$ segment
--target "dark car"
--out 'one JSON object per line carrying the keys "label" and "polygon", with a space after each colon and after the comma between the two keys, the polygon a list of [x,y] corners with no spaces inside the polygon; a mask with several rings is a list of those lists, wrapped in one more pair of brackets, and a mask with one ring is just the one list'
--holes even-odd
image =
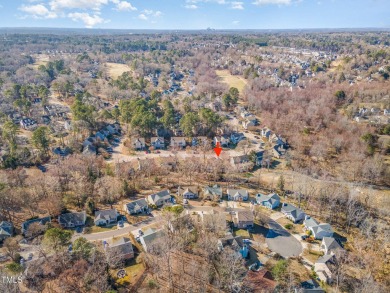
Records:
{"label": "dark car", "polygon": [[306,235],[302,235],[301,238],[303,240],[305,240],[309,237]]}
{"label": "dark car", "polygon": [[107,147],[106,149],[108,153],[113,153],[113,149],[111,147]]}

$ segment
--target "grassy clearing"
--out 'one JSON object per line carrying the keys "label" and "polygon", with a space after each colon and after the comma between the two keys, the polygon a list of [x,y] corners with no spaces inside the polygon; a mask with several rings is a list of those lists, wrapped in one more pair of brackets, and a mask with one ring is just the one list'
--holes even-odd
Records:
{"label": "grassy clearing", "polygon": [[323,253],[322,252],[314,251],[313,250],[309,251],[308,249],[304,249],[303,253],[303,257],[304,257],[313,263],[315,263],[319,258],[319,257],[323,255]]}
{"label": "grassy clearing", "polygon": [[117,226],[115,225],[111,226],[105,227],[95,226],[90,227],[90,233],[95,233],[104,232],[112,230],[116,230],[117,228]]}
{"label": "grassy clearing", "polygon": [[115,79],[117,78],[125,72],[127,72],[131,71],[130,67],[128,65],[124,64],[107,62],[105,65],[106,65],[108,75],[112,78]]}
{"label": "grassy clearing", "polygon": [[136,263],[134,259],[126,263],[128,264],[124,269],[126,272],[126,276],[123,278],[118,279],[116,275],[117,271],[118,270],[111,270],[111,276],[116,280],[116,284],[119,286],[127,287],[135,284],[145,271],[145,268],[142,263]]}
{"label": "grassy clearing", "polygon": [[31,65],[32,68],[38,70],[38,67],[41,65],[46,65],[49,61],[49,56],[43,55],[39,55],[35,57],[34,57],[36,61]]}
{"label": "grassy clearing", "polygon": [[239,229],[234,231],[235,236],[240,236],[244,238],[250,238],[250,235],[248,231],[243,229]]}
{"label": "grassy clearing", "polygon": [[229,87],[235,87],[238,89],[241,94],[243,90],[247,83],[247,81],[243,78],[239,76],[234,76],[230,74],[228,70],[216,70],[216,74],[221,78],[222,82],[223,82],[229,85]]}

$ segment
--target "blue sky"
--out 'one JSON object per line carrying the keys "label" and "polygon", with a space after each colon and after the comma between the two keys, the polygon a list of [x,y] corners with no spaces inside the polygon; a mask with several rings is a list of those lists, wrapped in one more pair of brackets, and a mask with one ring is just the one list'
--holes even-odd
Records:
{"label": "blue sky", "polygon": [[306,28],[333,28],[390,27],[390,0],[0,0],[0,27],[45,27],[78,28],[88,27],[96,28],[139,29],[204,29],[208,27],[219,29],[283,29]]}

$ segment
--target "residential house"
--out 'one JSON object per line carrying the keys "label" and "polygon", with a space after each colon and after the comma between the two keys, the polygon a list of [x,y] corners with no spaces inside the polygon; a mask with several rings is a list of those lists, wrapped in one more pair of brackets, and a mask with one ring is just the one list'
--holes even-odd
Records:
{"label": "residential house", "polygon": [[157,244],[159,239],[164,235],[164,233],[162,229],[158,230],[154,228],[148,228],[140,238],[140,241],[145,251],[149,252],[153,250],[153,246]]}
{"label": "residential house", "polygon": [[239,166],[245,164],[250,163],[250,160],[248,155],[238,155],[240,156],[235,156],[231,157],[231,162],[232,166]]}
{"label": "residential house", "polygon": [[241,201],[247,201],[249,197],[248,191],[243,189],[227,189],[228,200]]}
{"label": "residential house", "polygon": [[11,222],[3,221],[1,222],[0,223],[0,241],[4,241],[7,238],[12,236],[13,235],[14,227],[12,223]]}
{"label": "residential house", "polygon": [[266,128],[262,128],[261,131],[261,136],[264,137],[269,138],[272,132],[269,128],[265,127]]}
{"label": "residential house", "polygon": [[37,127],[37,122],[34,120],[30,118],[22,118],[20,121],[20,126],[24,129],[28,130],[34,128],[36,125]]}
{"label": "residential house", "polygon": [[231,157],[230,162],[232,166],[236,168],[239,172],[244,172],[249,170],[253,167],[253,163],[250,160],[248,155],[237,155],[239,156],[235,156]]}
{"label": "residential house", "polygon": [[307,231],[310,231],[311,235],[316,239],[321,239],[324,237],[332,237],[333,235],[333,231],[331,225],[330,225],[326,223],[321,223],[321,224],[314,219],[309,216],[305,216],[305,219],[303,223]]}
{"label": "residential house", "polygon": [[94,222],[96,226],[103,226],[116,224],[119,215],[116,209],[111,209],[107,210],[100,210],[95,212],[95,217]]}
{"label": "residential house", "polygon": [[147,198],[147,200],[151,205],[155,205],[158,207],[159,207],[167,203],[171,202],[171,198],[170,191],[168,190],[164,190],[151,195],[150,194]]}
{"label": "residential house", "polygon": [[149,208],[148,209],[148,204],[146,200],[147,199],[142,198],[128,203],[123,206],[125,211],[130,214],[134,214],[147,213]]}
{"label": "residential house", "polygon": [[163,137],[152,137],[151,140],[151,146],[155,148],[153,149],[164,149],[165,147],[165,142]]}
{"label": "residential house", "polygon": [[252,211],[250,210],[238,210],[234,212],[234,215],[232,215],[234,228],[235,227],[241,229],[245,229],[252,228],[254,224],[254,216]]}
{"label": "residential house", "polygon": [[207,137],[203,136],[199,136],[201,137],[196,137],[192,138],[192,146],[206,146],[210,145],[210,143]]}
{"label": "residential house", "polygon": [[229,235],[229,236],[219,239],[217,244],[218,248],[219,251],[223,251],[226,247],[229,247],[234,251],[240,254],[243,258],[247,258],[249,255],[249,250],[246,244],[244,244],[241,237],[237,236]]}
{"label": "residential house", "polygon": [[93,146],[92,145],[96,142],[96,138],[95,136],[92,136],[88,137],[88,138],[84,140],[83,145],[84,148],[88,146],[89,145]]}
{"label": "residential house", "polygon": [[53,147],[52,152],[53,154],[58,156],[65,157],[71,153],[71,149],[67,147],[64,148],[58,147],[54,148]]}
{"label": "residential house", "polygon": [[319,224],[310,228],[311,233],[314,237],[316,239],[322,239],[325,237],[332,237],[333,235],[333,231],[331,225],[327,223],[322,223],[320,224]]}
{"label": "residential house", "polygon": [[288,144],[286,140],[280,136],[275,134],[273,134],[269,137],[269,141],[274,144],[274,145],[279,147],[283,149],[287,149],[285,148],[289,145]]}
{"label": "residential house", "polygon": [[186,146],[186,142],[184,137],[171,137],[170,147],[173,148],[184,148]]}
{"label": "residential house", "polygon": [[248,129],[257,125],[257,119],[254,119],[250,120],[248,119],[242,122],[242,124],[243,128],[247,130]]}
{"label": "residential house", "polygon": [[177,191],[178,196],[182,196],[185,199],[191,199],[198,198],[199,196],[198,187],[194,186],[185,188],[181,188],[179,185],[178,189],[178,193]]}
{"label": "residential house", "polygon": [[215,185],[213,186],[208,186],[204,187],[203,192],[203,198],[206,199],[214,201],[217,201],[221,199],[223,195],[221,186]]}
{"label": "residential house", "polygon": [[30,226],[31,225],[36,223],[37,225],[44,226],[52,221],[50,216],[47,217],[42,218],[38,218],[26,221],[22,223],[21,228],[22,234],[24,234],[25,235],[28,230]]}
{"label": "residential house", "polygon": [[298,208],[293,205],[287,203],[283,203],[282,205],[281,212],[288,218],[295,223],[300,221],[304,219],[305,218],[305,214],[302,210]]}
{"label": "residential house", "polygon": [[280,159],[281,158],[285,155],[286,151],[285,147],[283,146],[278,145],[274,145],[274,147],[272,149],[272,153],[273,157]]}
{"label": "residential house", "polygon": [[146,146],[145,143],[145,138],[133,138],[131,144],[132,148],[136,150],[144,150]]}
{"label": "residential house", "polygon": [[72,228],[85,225],[86,217],[86,212],[84,211],[80,212],[67,213],[59,215],[58,220],[59,223],[62,227],[67,228]]}
{"label": "residential house", "polygon": [[118,126],[117,126],[114,124],[111,125],[111,124],[107,126],[106,129],[111,135],[115,134],[119,134],[118,130]]}
{"label": "residential house", "polygon": [[249,111],[244,110],[242,112],[241,110],[240,116],[243,118],[245,118],[252,115],[248,112]]}
{"label": "residential house", "polygon": [[215,146],[219,141],[221,147],[228,147],[230,143],[230,137],[227,135],[221,135],[223,136],[218,136],[214,137],[214,142]]}
{"label": "residential house", "polygon": [[95,133],[95,136],[98,141],[103,142],[106,138],[106,136],[103,132],[99,131]]}
{"label": "residential house", "polygon": [[112,238],[106,242],[105,243],[105,249],[108,254],[110,258],[118,258],[118,260],[126,260],[133,259],[134,257],[134,252],[132,244],[129,238],[125,237],[121,237],[117,238]]}
{"label": "residential house", "polygon": [[256,202],[260,205],[270,209],[274,209],[280,206],[280,198],[276,193],[272,193],[267,195],[261,194],[260,193],[256,195]]}
{"label": "residential house", "polygon": [[343,249],[339,243],[337,242],[335,238],[331,237],[323,237],[320,248],[324,253],[325,255],[330,254],[334,254],[335,251]]}
{"label": "residential house", "polygon": [[88,156],[96,156],[97,152],[95,147],[91,145],[86,145],[88,146],[84,147],[83,151],[83,155]]}
{"label": "residential house", "polygon": [[333,263],[333,255],[324,255],[318,259],[314,265],[314,271],[319,279],[320,280],[328,284],[332,282],[332,273],[328,265]]}
{"label": "residential house", "polygon": [[235,132],[233,133],[232,133],[230,138],[232,143],[235,144],[236,144],[242,140],[246,138],[245,137],[244,133],[239,133]]}

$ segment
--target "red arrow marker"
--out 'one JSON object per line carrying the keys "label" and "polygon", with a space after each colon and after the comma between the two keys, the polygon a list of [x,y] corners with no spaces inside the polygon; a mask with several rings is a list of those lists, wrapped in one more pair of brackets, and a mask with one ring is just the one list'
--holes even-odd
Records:
{"label": "red arrow marker", "polygon": [[220,156],[222,149],[220,146],[220,142],[218,142],[217,141],[216,146],[214,149],[215,152],[218,157]]}

